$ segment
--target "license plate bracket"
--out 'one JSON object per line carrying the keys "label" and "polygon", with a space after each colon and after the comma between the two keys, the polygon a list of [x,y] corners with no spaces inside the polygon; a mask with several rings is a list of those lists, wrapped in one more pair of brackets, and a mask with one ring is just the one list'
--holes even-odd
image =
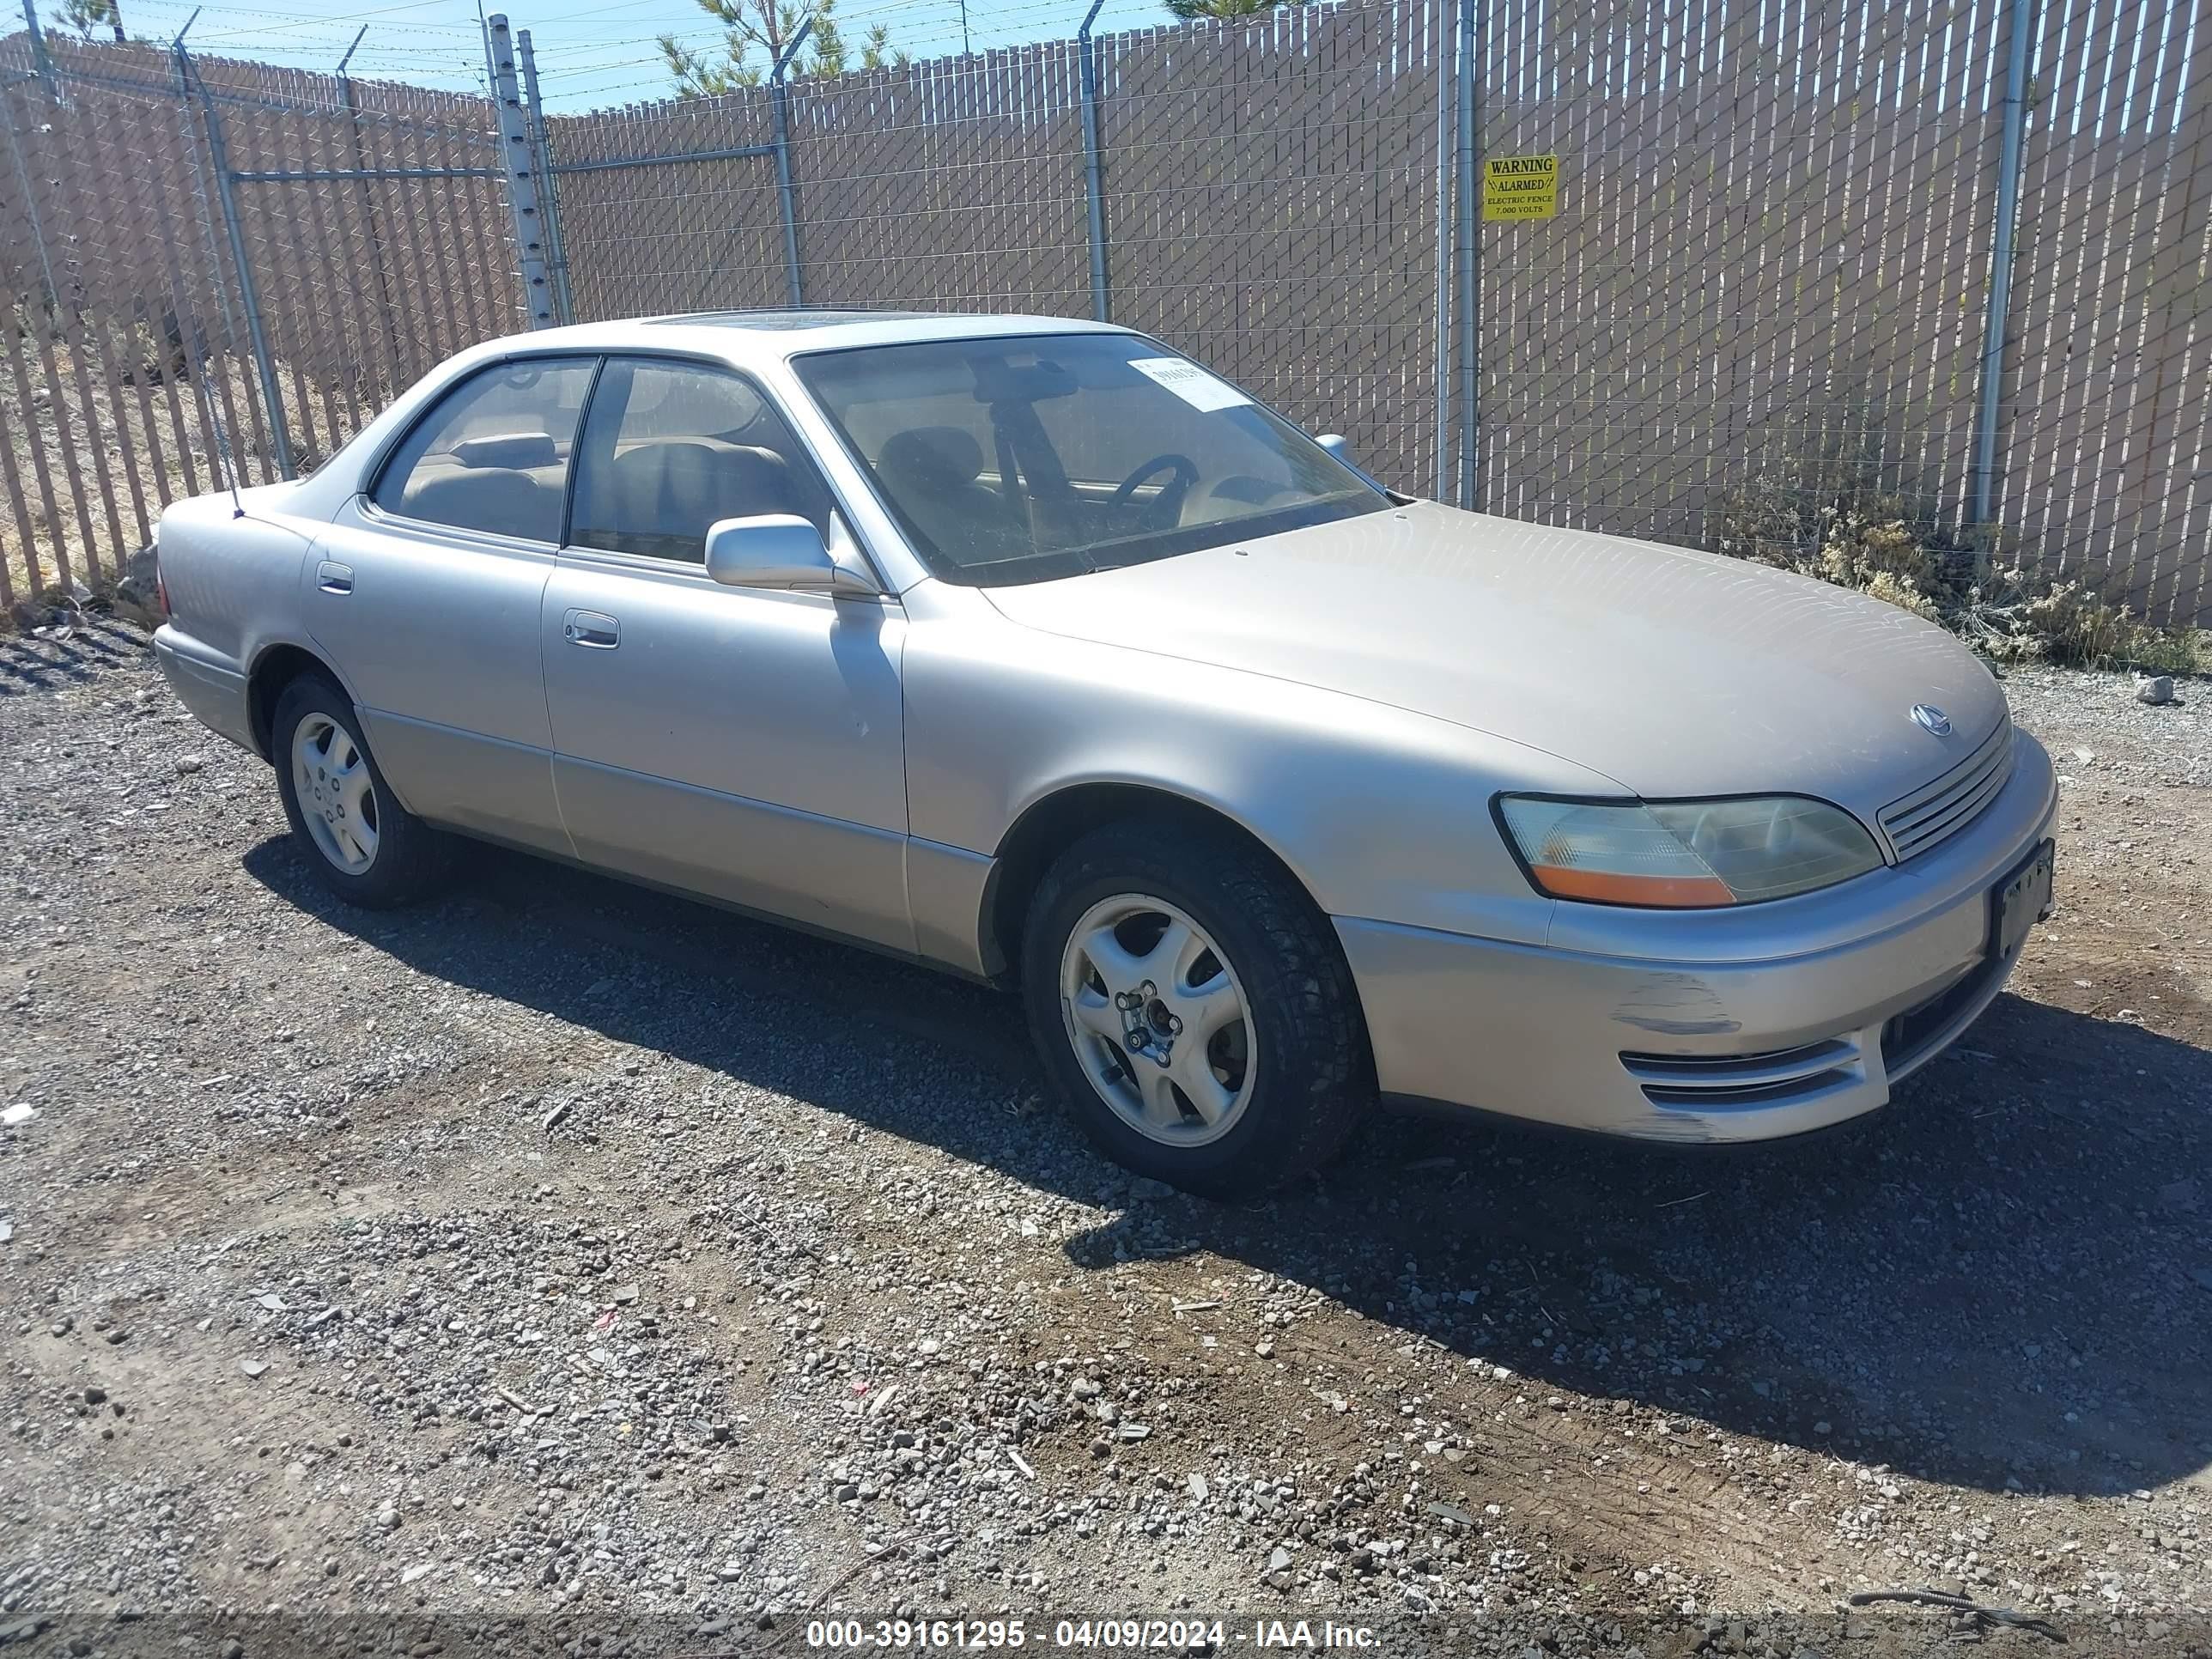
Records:
{"label": "license plate bracket", "polygon": [[2008,962],[2016,956],[2034,924],[2049,915],[2052,902],[2055,842],[2045,839],[1991,890],[1989,954],[1995,961]]}

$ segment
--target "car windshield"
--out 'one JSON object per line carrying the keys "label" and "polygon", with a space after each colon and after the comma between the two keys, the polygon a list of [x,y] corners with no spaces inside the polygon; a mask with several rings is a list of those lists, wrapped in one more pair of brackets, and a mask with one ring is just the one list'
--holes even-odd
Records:
{"label": "car windshield", "polygon": [[936,575],[979,586],[1034,581],[1184,553],[1385,508],[1390,502],[1375,486],[1274,414],[1197,364],[1137,336],[1103,333],[1012,337],[871,347],[801,356],[793,366]]}

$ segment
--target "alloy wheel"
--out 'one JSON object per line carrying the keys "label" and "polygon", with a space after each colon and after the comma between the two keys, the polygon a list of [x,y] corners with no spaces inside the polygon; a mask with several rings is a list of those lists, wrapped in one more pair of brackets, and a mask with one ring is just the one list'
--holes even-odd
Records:
{"label": "alloy wheel", "polygon": [[380,841],[378,801],[366,756],[343,726],[326,714],[309,711],[296,725],[290,748],[295,792],[302,819],[319,851],[336,868],[349,875],[364,875],[374,862]]}
{"label": "alloy wheel", "polygon": [[1188,915],[1164,900],[1127,893],[1093,904],[1072,930],[1064,948],[1059,983],[1066,1033],[1088,1081],[1114,1112],[1138,1133],[1163,1144],[1186,1147],[1207,1144],[1231,1131],[1250,1102],[1257,1067],[1250,1012],[1244,991],[1226,957]]}

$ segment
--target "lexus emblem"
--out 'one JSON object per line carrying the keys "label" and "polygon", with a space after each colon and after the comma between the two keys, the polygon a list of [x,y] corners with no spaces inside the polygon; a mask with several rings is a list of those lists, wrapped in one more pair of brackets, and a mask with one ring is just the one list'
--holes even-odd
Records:
{"label": "lexus emblem", "polygon": [[1930,704],[1915,703],[1908,712],[1912,721],[1931,734],[1940,737],[1948,736],[1952,732],[1952,722],[1943,710]]}

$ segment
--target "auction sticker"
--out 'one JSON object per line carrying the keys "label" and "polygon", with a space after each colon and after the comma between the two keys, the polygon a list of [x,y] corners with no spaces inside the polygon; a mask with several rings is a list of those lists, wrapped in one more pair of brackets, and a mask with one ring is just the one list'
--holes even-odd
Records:
{"label": "auction sticker", "polygon": [[1252,401],[1247,395],[1193,362],[1180,358],[1132,359],[1130,366],[1159,384],[1196,409],[1210,411],[1247,404]]}

